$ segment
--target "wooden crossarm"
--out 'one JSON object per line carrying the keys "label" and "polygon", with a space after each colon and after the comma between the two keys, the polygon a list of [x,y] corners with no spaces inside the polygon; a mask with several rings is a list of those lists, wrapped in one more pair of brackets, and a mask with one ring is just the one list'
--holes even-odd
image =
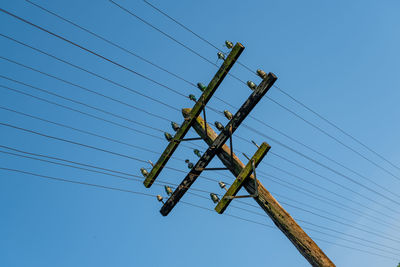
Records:
{"label": "wooden crossarm", "polygon": [[249,178],[253,171],[253,161],[256,168],[267,153],[271,147],[266,143],[264,142],[249,161],[245,167],[244,167],[230,187],[225,194],[221,199],[215,208],[216,211],[220,214],[222,214],[228,206],[233,199],[230,197],[235,197],[243,185],[245,181]]}
{"label": "wooden crossarm", "polygon": [[237,43],[232,50],[224,62],[208,85],[199,99],[194,106],[189,115],[184,121],[179,129],[176,133],[173,139],[168,145],[154,166],[149,174],[144,181],[145,187],[149,188],[153,183],[175,151],[180,143],[179,141],[183,139],[195,120],[200,114],[203,109],[217,89],[240,55],[244,51],[244,47],[241,43]]}
{"label": "wooden crossarm", "polygon": [[170,197],[161,208],[160,212],[163,216],[167,216],[172,209],[179,201],[198,177],[211,161],[219,150],[239,126],[256,105],[272,86],[277,79],[277,78],[273,73],[269,73],[265,79],[260,83],[254,91],[238,110],[233,117],[210,146],[176,189]]}

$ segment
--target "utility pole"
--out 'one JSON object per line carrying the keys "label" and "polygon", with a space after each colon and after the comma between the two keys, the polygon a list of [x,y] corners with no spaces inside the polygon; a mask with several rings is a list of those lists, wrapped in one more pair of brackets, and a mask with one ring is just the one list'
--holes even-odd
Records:
{"label": "utility pole", "polygon": [[[278,202],[262,184],[257,179],[257,186],[258,196],[253,198],[272,220],[278,228],[282,231],[298,250],[308,261],[313,266],[335,266],[334,264],[308,235],[304,231],[289,214]],[[224,165],[229,169],[232,174],[236,177],[241,173],[245,166],[234,153],[232,162],[231,157],[231,150],[227,145],[223,145],[217,154],[217,155]],[[207,124],[207,134],[205,130],[205,121],[199,115],[193,125],[193,127],[200,137],[210,146],[218,136],[213,129]],[[256,192],[254,180],[254,176],[250,175],[249,179],[244,180],[244,187],[251,196]],[[184,117],[188,116],[190,109],[183,109],[182,112]]]}
{"label": "utility pole", "polygon": [[[152,185],[178,146],[182,141],[204,140],[208,145],[208,149],[201,155],[198,150],[196,153],[200,158],[197,163],[188,165],[191,170],[173,193],[170,187],[165,188],[169,197],[165,203],[161,196],[157,196],[158,200],[164,203],[160,211],[163,216],[167,216],[203,171],[228,170],[237,178],[220,201],[215,195],[211,195],[213,201],[218,203],[215,209],[218,213],[222,214],[232,200],[236,198],[251,197],[255,200],[312,266],[335,266],[316,244],[301,228],[256,178],[256,167],[266,155],[271,147],[264,142],[245,166],[233,152],[232,135],[257,104],[273,85],[277,78],[272,72],[267,74],[261,70],[257,70],[257,74],[263,79],[258,86],[249,80],[247,84],[253,91],[234,115],[229,112],[224,113],[230,121],[225,127],[219,123],[216,127],[221,131],[218,135],[207,123],[206,116],[206,105],[244,49],[240,42],[235,45],[226,40],[225,45],[232,50],[227,57],[222,52],[218,52],[218,59],[225,60],[207,87],[198,83],[199,89],[203,92],[198,101],[193,94],[189,98],[197,103],[190,109],[183,109],[184,121],[180,126],[172,122],[172,127],[176,131],[176,135],[165,134],[169,144],[149,173],[144,168],[140,169],[145,178],[144,184],[148,189]],[[207,164],[217,155],[226,167],[220,168],[207,168]],[[185,138],[185,136],[192,126],[200,137],[196,138]],[[242,196],[236,196],[243,185],[250,195]],[[230,149],[225,143],[230,140]],[[199,115],[203,112],[204,119]]]}

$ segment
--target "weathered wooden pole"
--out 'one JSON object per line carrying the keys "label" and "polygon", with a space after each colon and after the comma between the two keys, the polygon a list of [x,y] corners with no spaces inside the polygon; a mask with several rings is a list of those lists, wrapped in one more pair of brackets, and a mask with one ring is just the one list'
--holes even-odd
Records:
{"label": "weathered wooden pole", "polygon": [[[268,215],[279,229],[281,230],[307,260],[312,266],[327,266],[331,267],[335,265],[318,246],[304,231],[289,214],[259,181],[257,181],[258,187],[258,196],[253,198]],[[231,172],[236,177],[238,176],[245,166],[234,153],[232,162],[231,157],[231,153],[230,149],[227,145],[223,145],[217,153],[217,155],[223,163]],[[199,115],[193,125],[195,130],[205,141],[210,146],[218,136],[213,129],[207,124],[207,136],[206,134],[204,121]],[[249,194],[254,194],[255,190],[254,176],[252,174],[244,183],[244,187]],[[185,118],[190,114],[191,109],[184,109],[182,111]]]}
{"label": "weathered wooden pole", "polygon": [[277,79],[277,78],[273,73],[269,73],[257,87],[249,97],[238,110],[233,117],[221,132],[209,146],[209,147],[203,154],[199,160],[190,171],[184,179],[165,203],[160,210],[160,212],[163,216],[167,216],[169,213],[179,201],[198,177],[211,161],[219,150],[236,130],[247,116],[272,86]]}

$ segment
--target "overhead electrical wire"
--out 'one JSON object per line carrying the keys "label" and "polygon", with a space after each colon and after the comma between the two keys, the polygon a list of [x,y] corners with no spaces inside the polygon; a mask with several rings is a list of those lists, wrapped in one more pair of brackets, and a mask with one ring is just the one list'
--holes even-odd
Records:
{"label": "overhead electrical wire", "polygon": [[[7,36],[5,36],[5,37],[17,42],[21,44],[29,47],[35,49],[35,50],[45,54],[49,55],[49,54],[40,50],[36,48],[34,48],[28,45],[18,41],[14,39]],[[381,194],[378,192],[379,195],[387,199],[390,199],[390,198],[386,197],[385,195]],[[358,184],[362,186],[365,188],[370,188],[365,186],[360,183]],[[59,60],[61,60],[60,59],[52,55],[49,56],[51,56]],[[285,147],[292,150],[290,147],[286,146]],[[355,180],[350,178],[351,179],[350,180],[354,182]],[[332,170],[332,168],[329,168],[329,170]],[[373,190],[372,188],[370,191]],[[395,201],[393,200],[391,199],[392,200],[390,201]],[[251,130],[254,131],[254,129]],[[349,178],[348,176],[345,177],[347,177]],[[2,36],[4,36],[3,34]],[[79,66],[78,68],[80,68]],[[310,159],[309,157],[308,159]],[[325,164],[324,166],[326,166]],[[303,155],[304,157],[304,154]]]}
{"label": "overhead electrical wire", "polygon": [[[2,36],[17,42],[18,43],[19,43],[33,49],[42,53],[45,53],[47,55],[49,55],[49,54],[43,51],[36,48],[34,48],[26,44],[16,40],[7,36],[2,35]],[[60,59],[52,55],[50,55],[52,57],[58,60],[60,60]],[[81,69],[83,69],[78,66],[74,65],[73,66],[78,68]],[[61,61],[65,62],[64,60]]]}
{"label": "overhead electrical wire", "polygon": [[[27,116],[33,118],[52,123],[60,126],[65,127],[82,132],[82,130],[63,125],[63,124],[56,123],[51,121],[45,120],[41,118],[24,113],[19,112],[8,108],[0,107],[1,108],[7,110],[11,112],[17,113],[21,115]],[[92,132],[83,131],[84,133],[93,135],[97,137],[105,138],[109,140],[111,138],[103,137],[105,136],[100,136],[96,134],[90,133]],[[158,154],[159,153],[155,151],[151,151],[147,149],[145,149],[141,147],[135,146],[137,148],[146,151],[150,151],[150,152]],[[343,196],[339,195],[337,193],[334,195],[337,195],[351,201],[351,200]],[[359,203],[358,204],[364,207],[369,207]],[[276,168],[278,168],[270,164],[266,164],[268,165]],[[331,193],[333,192],[331,191],[323,188],[323,189],[328,191]],[[114,139],[112,139],[113,142],[117,141]],[[267,175],[269,174],[265,173],[263,174]],[[291,175],[294,175],[292,174],[288,173]],[[303,179],[302,179],[303,181],[305,180]],[[313,184],[314,186],[316,185],[314,184]]]}
{"label": "overhead electrical wire", "polygon": [[[27,0],[27,2],[64,21],[90,34],[136,57],[178,78],[195,87],[197,86],[194,83],[190,82],[178,75],[169,71],[150,61],[134,53],[130,50],[128,50],[109,40],[81,26],[41,6],[31,1]],[[375,182],[371,179],[347,167],[342,164],[318,151],[291,137],[279,130],[254,117],[252,118],[282,135],[310,150],[319,155],[340,166],[362,178],[367,180],[380,188],[385,191],[397,197],[400,197],[399,195],[382,186]],[[216,46],[213,45],[203,38],[192,31],[191,30],[151,4],[150,2],[144,1],[153,8],[178,24],[215,48],[219,50]]]}
{"label": "overhead electrical wire", "polygon": [[[383,171],[400,181],[400,177],[394,174],[385,168],[371,160],[353,148],[347,145],[346,144],[316,125],[305,119],[296,113],[277,101],[268,96],[265,97],[271,101],[290,113],[295,116],[302,120],[314,128],[318,130],[334,140],[348,149],[355,153],[369,162]],[[199,54],[192,49],[182,43],[171,36],[167,34],[147,21],[137,15],[133,12],[125,8],[119,4],[114,1],[108,0],[113,4],[134,17],[135,17],[147,25],[151,27],[184,47],[185,48],[190,50],[188,51],[194,51],[195,55]],[[237,77],[229,73],[227,74],[232,77],[238,80],[242,83],[247,84],[241,80]],[[216,63],[213,63],[207,59],[205,60],[213,65]],[[200,57],[204,59],[203,56]]]}
{"label": "overhead electrical wire", "polygon": [[[17,169],[10,168],[0,167],[0,170],[17,173],[28,175],[50,180],[75,184],[84,185],[97,188],[104,189],[110,189],[108,190],[123,192],[138,195],[146,196],[155,198],[155,195],[141,192],[108,186],[73,180],[57,177],[30,172]],[[238,219],[243,221],[250,222],[257,224],[276,230],[276,228],[270,225],[245,218],[227,213],[224,213],[224,215]],[[202,209],[214,212],[214,210],[209,208],[205,207],[185,201],[179,201],[181,203]],[[391,258],[390,256],[378,254],[377,253],[361,250],[360,251],[387,258]],[[393,254],[393,252],[384,251],[387,253]]]}
{"label": "overhead electrical wire", "polygon": [[[250,129],[254,132],[256,132],[260,135],[265,137],[293,152],[309,160],[322,167],[327,169],[332,172],[359,186],[384,198],[400,206],[400,202],[397,201],[379,192],[374,189],[363,184],[348,176],[312,158],[294,149],[263,133],[254,128],[247,125],[243,125],[243,127]],[[391,191],[381,186],[379,187],[381,187],[385,190],[386,190],[390,192]],[[354,192],[352,193],[358,194],[358,192]],[[373,183],[377,186],[379,184]],[[338,186],[339,184],[335,182]],[[339,185],[342,186],[344,185]]]}
{"label": "overhead electrical wire", "polygon": [[23,95],[36,99],[40,101],[44,102],[60,107],[79,113],[83,115],[103,121],[122,128],[130,130],[134,132],[142,134],[147,136],[151,136],[158,139],[163,140],[161,137],[147,133],[143,131],[112,121],[85,112],[74,108],[69,107],[65,105],[54,102],[25,92],[6,86],[0,84],[0,88],[2,88]]}
{"label": "overhead electrical wire", "polygon": [[[37,119],[64,127],[86,133],[86,134],[90,134],[97,137],[106,138],[107,140],[111,138],[109,138],[102,136],[100,136],[91,132],[83,131],[79,129],[68,127],[70,126],[66,126],[63,124],[57,123],[40,118],[24,113],[19,112],[8,108],[0,107],[2,109],[12,112],[22,115]],[[145,149],[141,147],[137,146],[134,146],[137,148],[146,151],[150,151],[150,152],[158,154],[158,152],[149,150],[150,149]],[[260,172],[268,176],[272,176],[268,174],[266,174],[268,173]],[[357,203],[364,207],[369,207],[359,203]],[[346,199],[351,201],[351,200],[340,195],[338,195]],[[114,139],[112,139],[112,141],[117,141]],[[278,179],[280,178],[274,177]]]}
{"label": "overhead electrical wire", "polygon": [[149,77],[142,74],[134,70],[104,56],[72,41],[59,35],[48,30],[40,26],[22,18],[8,11],[1,8],[0,7],[0,11],[9,15],[17,19],[38,29],[47,33],[64,41],[85,51],[112,64],[121,68],[131,73],[141,77],[149,81],[169,90],[175,93],[184,97],[188,97],[187,96],[178,91],[158,82]]}
{"label": "overhead electrical wire", "polygon": [[[127,86],[123,85],[105,77],[78,66],[67,61],[59,58],[46,52],[29,45],[25,43],[19,41],[13,38],[0,33],[0,36],[4,37],[10,40],[20,44],[41,53],[46,55],[59,61],[92,75],[124,89],[128,90],[128,91],[146,98],[163,105],[173,110],[180,111],[180,110],[173,106],[162,102],[156,99],[137,90],[131,88]],[[4,57],[0,57],[11,62],[17,64],[16,61],[14,61]],[[42,73],[43,74],[50,77],[57,79],[53,76]],[[33,70],[34,69],[29,67],[25,66],[23,67],[29,68]],[[58,80],[62,81],[63,80],[59,79]],[[68,83],[71,84],[72,86],[72,83]]]}
{"label": "overhead electrical wire", "polygon": [[1,75],[0,73],[0,77],[2,78],[24,86],[29,87],[37,91],[68,101],[94,110],[111,116],[120,119],[127,121],[131,123],[139,125],[143,127],[163,133],[164,132],[162,129],[151,126],[148,125],[139,121],[128,118],[114,113],[101,108],[90,105],[84,102],[80,101],[67,97],[61,95],[40,87],[34,86],[31,84],[25,83],[7,76]]}
{"label": "overhead electrical wire", "polygon": [[[336,124],[329,120],[325,117],[302,102],[291,95],[287,92],[276,85],[272,86],[279,90],[278,91],[285,95],[293,101],[318,117],[357,143],[377,156],[389,164],[400,171],[400,167],[389,160],[377,152],[369,146],[365,144],[358,139],[352,135],[348,133]],[[209,41],[192,30],[183,24],[152,4],[146,0],[142,1],[161,14],[174,22],[186,30],[194,35],[201,40],[217,50],[220,51],[220,49]],[[238,61],[238,64],[245,68],[250,72],[255,75],[254,70],[242,63]],[[29,2],[31,1],[26,0]]]}
{"label": "overhead electrical wire", "polygon": [[[363,204],[357,203],[360,205],[361,205]],[[153,136],[156,137],[157,139],[157,136]],[[145,133],[143,134],[148,134],[146,133]],[[161,138],[160,138],[158,139],[163,139]],[[364,205],[363,205],[364,207],[366,206]],[[354,202],[354,201],[353,200],[353,202]]]}
{"label": "overhead electrical wire", "polygon": [[[129,178],[119,175],[111,174],[106,172],[89,169],[71,165],[52,161],[36,158],[30,156],[26,156],[14,153],[3,151],[0,150],[0,153],[7,154],[20,157],[44,162],[62,166],[67,167],[88,171],[105,175],[122,179],[134,181],[139,182],[143,182],[143,178],[134,175],[124,174],[134,177],[139,177],[137,178]],[[400,241],[377,234],[373,232],[364,230],[349,224],[340,222],[334,219],[328,217],[313,213],[313,214],[321,217],[325,219],[339,223],[349,227],[375,235],[382,238],[397,242],[400,242]],[[352,235],[348,235],[354,238],[362,240],[366,242],[370,242],[391,249],[400,251],[400,250],[389,246],[383,245],[377,242],[372,241]],[[268,217],[264,214],[258,213],[233,205],[230,206],[242,210],[265,217]],[[156,183],[161,186],[166,185],[172,185],[177,186],[179,185],[171,183],[160,181]],[[281,202],[286,205],[299,209],[306,212],[311,212],[304,209],[287,203]],[[29,153],[20,151],[4,146],[0,146],[2,147],[23,153],[31,154],[33,153]],[[204,199],[208,199],[210,198],[193,193],[192,194]],[[202,190],[194,190],[199,191],[209,193],[209,192]],[[347,235],[346,233],[341,232],[342,235]],[[308,223],[306,220],[302,222]],[[82,164],[74,162],[76,164]],[[301,221],[303,220],[295,219]]]}

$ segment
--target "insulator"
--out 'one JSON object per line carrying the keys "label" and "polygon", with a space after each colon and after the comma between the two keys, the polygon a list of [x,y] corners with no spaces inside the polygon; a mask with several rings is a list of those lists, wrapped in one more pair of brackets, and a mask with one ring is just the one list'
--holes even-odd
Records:
{"label": "insulator", "polygon": [[143,176],[146,177],[150,174],[148,172],[145,168],[141,168],[140,170]]}
{"label": "insulator", "polygon": [[221,131],[225,128],[224,127],[220,122],[216,121],[215,122],[214,124],[218,130]]}
{"label": "insulator", "polygon": [[199,150],[198,149],[194,149],[193,151],[195,155],[199,157],[200,159],[202,155],[201,154]]}
{"label": "insulator", "polygon": [[227,40],[225,41],[225,45],[228,49],[232,49],[234,45],[233,44],[233,43]]}
{"label": "insulator", "polygon": [[263,79],[265,79],[267,76],[266,72],[262,71],[264,70],[258,69],[257,68],[256,74]]}
{"label": "insulator", "polygon": [[185,162],[186,163],[187,163],[189,169],[192,169],[194,166],[195,165],[188,160],[190,159],[186,159]]}
{"label": "insulator", "polygon": [[197,87],[202,91],[206,91],[204,90],[208,87],[203,84],[199,82],[198,84],[197,82]]}
{"label": "insulator", "polygon": [[167,186],[164,186],[164,188],[168,196],[172,195],[173,191],[172,191],[171,187]]}
{"label": "insulator", "polygon": [[172,128],[175,132],[179,130],[180,126],[180,125],[175,122],[171,122],[171,124]]}
{"label": "insulator", "polygon": [[157,199],[160,203],[161,202],[163,201],[163,197],[161,195],[157,195]]}
{"label": "insulator", "polygon": [[210,193],[211,200],[215,203],[218,203],[220,199],[219,198],[216,194],[212,193]]}
{"label": "insulator", "polygon": [[226,184],[224,182],[220,181],[219,184],[219,185],[223,190],[226,186]]}
{"label": "insulator", "polygon": [[189,97],[190,100],[197,102],[197,98],[194,96],[196,95],[190,94]]}
{"label": "insulator", "polygon": [[167,141],[170,142],[173,138],[171,134],[167,132],[164,132],[164,135]]}
{"label": "insulator", "polygon": [[217,55],[219,60],[220,59],[225,60],[225,56],[222,52],[218,52]]}
{"label": "insulator", "polygon": [[250,89],[255,90],[257,86],[254,82],[250,81],[247,81],[247,84]]}
{"label": "insulator", "polygon": [[233,118],[233,114],[227,110],[224,110],[224,114],[227,119],[230,120]]}

